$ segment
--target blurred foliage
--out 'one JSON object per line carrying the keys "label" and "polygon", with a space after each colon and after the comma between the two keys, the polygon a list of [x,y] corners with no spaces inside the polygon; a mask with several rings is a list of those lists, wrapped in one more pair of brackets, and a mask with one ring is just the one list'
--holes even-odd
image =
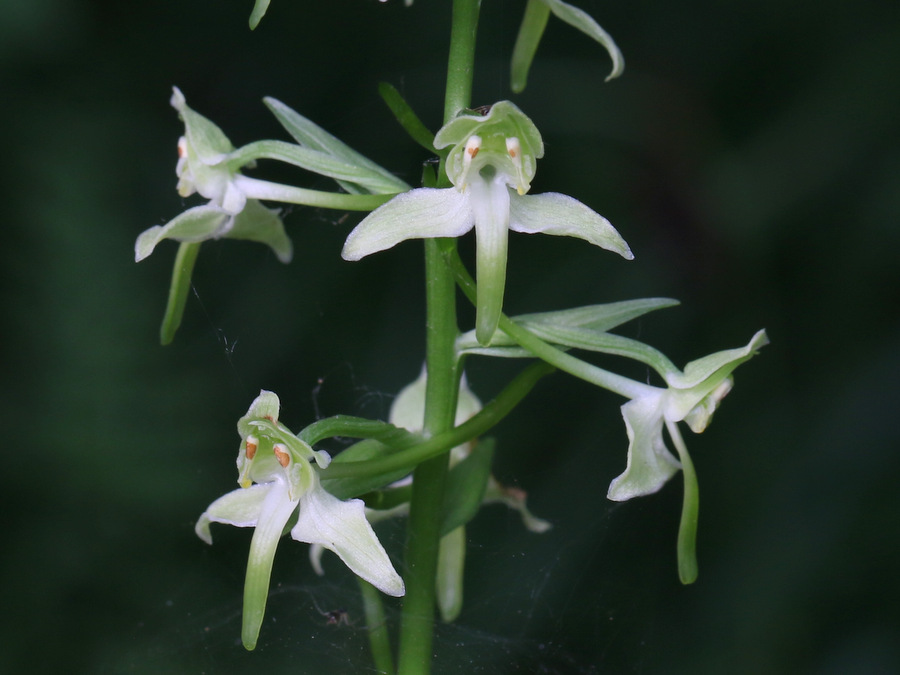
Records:
{"label": "blurred foliage", "polygon": [[[520,104],[540,128],[548,146],[533,191],[564,190],[608,216],[635,250],[634,263],[555,237],[512,236],[507,307],[511,313],[652,295],[677,296],[684,305],[644,320],[631,329],[681,362],[743,342],[764,326],[773,341],[737,378],[737,386],[705,435],[688,437],[701,484],[700,581],[687,589],[677,584],[674,550],[681,485],[675,480],[659,495],[620,505],[605,501],[606,485],[624,466],[626,439],[615,397],[558,376],[547,380],[498,431],[497,475],[528,490],[533,511],[557,524],[548,535],[531,535],[509,514],[490,508],[471,526],[466,606],[457,624],[439,628],[440,673],[887,673],[900,671],[900,544],[900,431],[893,425],[900,374],[897,261],[900,205],[900,5],[894,1],[614,3],[579,1],[614,36],[628,60],[623,79],[603,85],[609,62],[595,43],[552,21]],[[277,0],[255,33],[247,31],[249,0],[116,3],[105,0],[3,0],[0,4],[0,91],[3,95],[0,184],[6,217],[0,292],[4,314],[1,411],[7,440],[0,581],[0,672],[234,673],[291,668],[295,673],[351,672],[368,658],[361,623],[332,630],[321,616],[339,600],[358,618],[353,582],[334,565],[323,582],[314,577],[298,545],[279,550],[274,579],[280,580],[257,653],[239,648],[238,614],[248,532],[220,533],[210,549],[193,535],[193,519],[234,481],[235,421],[262,386],[279,392],[287,424],[300,428],[316,416],[347,412],[386,416],[391,396],[418,373],[422,356],[421,254],[414,243],[352,265],[338,258],[343,239],[359,217],[295,207],[286,218],[297,254],[283,267],[263,247],[227,241],[203,245],[184,327],[170,348],[156,344],[174,245],[135,266],[132,248],[136,234],[175,215],[184,205],[174,190],[175,145],[181,127],[167,102],[173,83],[238,144],[281,133],[259,99],[275,96],[414,183],[425,155],[401,132],[377,97],[377,82],[393,82],[434,130],[439,126],[449,3]],[[508,98],[508,61],[523,3],[484,0],[475,104]],[[472,360],[469,379],[482,398],[492,396],[515,365]],[[402,533],[385,534],[398,552]]]}

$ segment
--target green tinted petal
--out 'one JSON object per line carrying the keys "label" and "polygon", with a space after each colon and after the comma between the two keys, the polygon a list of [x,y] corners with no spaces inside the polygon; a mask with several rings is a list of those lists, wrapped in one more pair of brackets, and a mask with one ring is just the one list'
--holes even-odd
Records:
{"label": "green tinted petal", "polygon": [[657,394],[649,394],[636,398],[621,407],[629,442],[628,456],[626,471],[611,482],[608,493],[608,498],[615,501],[622,501],[656,492],[678,471],[680,465],[665,446],[662,431],[664,421],[662,412],[664,391],[660,390]]}
{"label": "green tinted petal", "polygon": [[510,202],[510,230],[530,234],[540,232],[552,235],[577,237],[585,240],[597,246],[617,253],[629,261],[634,257],[628,245],[611,224],[604,218],[574,198],[558,193],[546,193],[537,195],[512,195]]}
{"label": "green tinted petal", "polygon": [[280,211],[263,206],[260,202],[254,199],[249,199],[241,212],[234,217],[232,227],[223,235],[227,238],[248,240],[266,244],[272,249],[281,262],[288,263],[292,258],[292,243],[285,231],[283,222],[280,216]]}
{"label": "green tinted petal", "polygon": [[386,594],[398,597],[405,593],[403,581],[395,570],[387,554],[377,538],[365,515],[364,503],[358,499],[342,501],[333,496],[316,483],[310,490],[301,496],[298,521],[291,531],[292,539],[320,545],[336,553],[353,572]]}
{"label": "green tinted petal", "polygon": [[240,488],[224,495],[213,502],[201,516],[195,527],[196,534],[208,544],[212,544],[212,539],[209,527],[210,523],[215,522],[240,527],[256,527],[265,497],[269,492],[271,484],[263,485],[254,485],[246,489]]}
{"label": "green tinted petal", "polygon": [[739,365],[750,358],[761,348],[769,343],[765,330],[759,330],[745,347],[721,351],[688,363],[683,374],[674,374],[666,378],[669,385],[676,388],[683,389],[694,387],[716,374],[718,380],[724,379]]}
{"label": "green tinted petal", "polygon": [[467,197],[453,188],[442,189],[420,188],[398,195],[368,215],[348,236],[341,255],[346,260],[355,261],[373,253],[388,249],[403,241],[414,238],[457,237],[467,232],[473,226],[473,217]]}
{"label": "green tinted petal", "polygon": [[135,245],[135,261],[139,262],[149,256],[160,242],[165,239],[171,239],[182,242],[198,242],[223,236],[228,227],[231,215],[216,206],[206,205],[192,208],[175,217],[164,226],[154,226],[143,232],[137,239]]}
{"label": "green tinted petal", "polygon": [[173,94],[169,103],[178,111],[185,124],[185,136],[191,149],[204,164],[216,164],[226,155],[235,149],[228,138],[217,125],[207,118],[197,113],[187,105],[185,97],[177,87],[173,87]]}

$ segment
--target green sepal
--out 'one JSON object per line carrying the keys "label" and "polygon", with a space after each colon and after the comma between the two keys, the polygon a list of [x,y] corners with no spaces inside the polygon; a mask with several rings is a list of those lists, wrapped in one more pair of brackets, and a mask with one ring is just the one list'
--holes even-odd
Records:
{"label": "green sepal", "polygon": [[455,465],[448,473],[445,489],[441,523],[439,533],[443,536],[470,521],[477,513],[482,503],[490,474],[495,444],[493,439],[481,439],[466,457]]}
{"label": "green sepal", "polygon": [[414,141],[426,150],[432,153],[439,154],[433,143],[434,133],[429,130],[394,86],[387,82],[379,82],[378,89],[380,96],[403,128]]}

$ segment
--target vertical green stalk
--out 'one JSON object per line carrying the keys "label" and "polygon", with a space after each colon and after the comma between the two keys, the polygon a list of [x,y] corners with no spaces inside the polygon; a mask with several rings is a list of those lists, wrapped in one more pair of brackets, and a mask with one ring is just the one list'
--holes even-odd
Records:
{"label": "vertical green stalk", "polygon": [[[435,584],[440,539],[439,526],[449,456],[445,454],[420,464],[414,472],[406,556],[406,595],[403,603],[398,675],[426,675],[430,672],[435,611]],[[426,360],[428,373],[424,425],[425,434],[431,436],[452,429],[454,422],[459,380],[454,343],[458,331],[455,301],[455,278],[444,260],[438,240],[425,240],[426,310]],[[444,115],[445,123],[470,104],[474,64],[475,43],[480,0],[454,0]]]}

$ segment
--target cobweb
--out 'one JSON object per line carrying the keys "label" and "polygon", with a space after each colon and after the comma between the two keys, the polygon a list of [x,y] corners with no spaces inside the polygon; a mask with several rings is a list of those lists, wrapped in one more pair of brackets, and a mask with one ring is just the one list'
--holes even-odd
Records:
{"label": "cobweb", "polygon": [[[517,518],[498,505],[485,508],[469,526],[464,610],[451,625],[436,621],[433,670],[436,675],[463,673],[521,673],[589,675],[602,672],[643,673],[645,643],[653,628],[646,624],[646,606],[653,590],[635,584],[641,573],[625,574],[618,589],[597,582],[597,569],[607,564],[606,542],[612,508],[578,531],[540,535],[524,531]],[[240,643],[243,577],[250,531],[222,527],[215,530],[216,545],[208,548],[198,543],[196,558],[185,566],[185,579],[177,580],[159,608],[135,629],[119,656],[103,670],[119,673],[374,673],[357,582],[336,557],[326,552],[325,577],[317,577],[309,566],[306,545],[284,539],[278,549],[264,622],[256,650],[248,653]],[[403,522],[380,524],[378,534],[397,562],[403,547]],[[383,598],[393,640],[397,638],[400,615],[399,601]]]}
{"label": "cobweb", "polygon": [[[568,492],[569,478],[559,477],[548,489],[562,500],[566,508],[555,508],[551,497],[544,507],[531,503],[536,515],[554,520],[554,529],[541,535],[526,531],[518,516],[499,504],[484,508],[468,526],[464,611],[451,624],[435,623],[433,673],[519,673],[588,675],[602,672],[643,673],[646,644],[651,633],[659,565],[634,565],[634,549],[627,544],[634,520],[655,520],[645,505],[625,510],[581,489]],[[197,540],[183,569],[144,620],[132,628],[116,653],[104,656],[100,672],[129,673],[374,673],[357,581],[334,555],[325,552],[325,577],[317,577],[309,565],[307,545],[283,539],[277,552],[265,617],[256,649],[248,653],[240,643],[243,578],[251,531],[214,525],[215,546],[207,547]],[[378,524],[377,533],[400,571],[405,534],[403,520]],[[360,406],[387,410],[392,396],[375,390],[357,390]],[[400,620],[400,603],[394,599],[383,598],[395,650]],[[232,358],[237,338],[226,338],[213,326],[234,377],[238,377]],[[318,412],[321,379],[311,394]],[[670,574],[668,556],[662,566]],[[558,517],[575,512],[579,518]]]}

